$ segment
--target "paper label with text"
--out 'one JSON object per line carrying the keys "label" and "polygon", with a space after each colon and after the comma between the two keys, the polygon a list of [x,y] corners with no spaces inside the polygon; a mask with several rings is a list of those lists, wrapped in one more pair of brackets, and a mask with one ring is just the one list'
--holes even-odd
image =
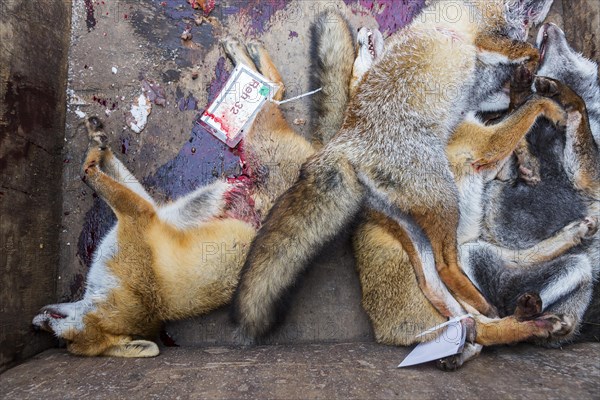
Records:
{"label": "paper label with text", "polygon": [[234,148],[245,135],[255,117],[267,100],[269,100],[278,88],[276,84],[268,81],[265,77],[240,63],[233,71],[224,88],[210,106],[205,110],[200,119],[200,123],[204,126],[215,136],[230,147]]}
{"label": "paper label with text", "polygon": [[462,352],[466,338],[466,333],[460,321],[455,321],[445,326],[443,331],[433,340],[421,343],[415,347],[411,353],[402,361],[398,368],[416,365],[454,355]]}

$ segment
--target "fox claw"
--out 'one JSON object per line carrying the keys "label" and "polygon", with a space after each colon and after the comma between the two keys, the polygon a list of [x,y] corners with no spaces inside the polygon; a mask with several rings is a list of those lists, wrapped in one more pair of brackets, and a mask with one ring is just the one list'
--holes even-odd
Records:
{"label": "fox claw", "polygon": [[559,89],[557,83],[552,80],[548,78],[537,76],[535,79],[535,87],[537,93],[546,97],[553,97],[559,95]]}

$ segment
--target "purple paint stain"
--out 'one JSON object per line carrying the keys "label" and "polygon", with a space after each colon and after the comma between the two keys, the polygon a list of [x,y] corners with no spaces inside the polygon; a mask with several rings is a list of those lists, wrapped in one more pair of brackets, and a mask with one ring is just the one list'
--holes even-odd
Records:
{"label": "purple paint stain", "polygon": [[89,33],[92,29],[96,28],[95,27],[97,22],[95,18],[94,11],[94,4],[93,0],[86,0],[84,1],[86,12],[86,25]]}
{"label": "purple paint stain", "polygon": [[[175,158],[159,168],[156,173],[144,179],[144,184],[152,188],[162,191],[171,199],[180,197],[201,186],[209,183],[220,177],[224,177],[240,173],[240,163],[239,156],[227,146],[218,140],[196,122],[193,127],[191,137],[183,146]],[[221,57],[218,61],[215,70],[215,77],[210,83],[208,89],[208,100],[209,104],[215,99],[227,81],[230,74],[225,68],[225,58]],[[185,98],[187,105],[191,105]]]}
{"label": "purple paint stain", "polygon": [[197,110],[197,101],[193,95],[189,94],[186,99],[183,97],[178,100],[178,107],[180,111],[193,110]]}
{"label": "purple paint stain", "polygon": [[[411,22],[414,17],[424,6],[425,0],[343,0],[348,5],[360,5],[364,10],[368,10],[370,14],[374,16],[379,25],[379,30],[385,34],[393,34]],[[353,8],[353,12],[360,12],[360,10]]]}
{"label": "purple paint stain", "polygon": [[288,38],[290,40],[294,40],[292,39],[297,38],[299,37],[298,33],[294,31],[290,31]]}
{"label": "purple paint stain", "polygon": [[121,153],[123,154],[127,154],[129,150],[130,143],[130,139],[128,138],[123,138],[121,141]]}
{"label": "purple paint stain", "polygon": [[183,28],[186,24],[185,20],[193,20],[195,15],[198,11],[192,8],[186,1],[178,0],[165,0],[167,1],[162,1],[158,4],[162,7],[162,11],[170,18],[173,19],[175,23],[179,28]]}
{"label": "purple paint stain", "polygon": [[244,3],[243,2],[237,3],[244,5],[223,6],[223,15],[244,14],[248,15],[250,22],[248,34],[255,35],[264,33],[271,18],[277,11],[285,9],[289,2],[285,0],[249,0]]}

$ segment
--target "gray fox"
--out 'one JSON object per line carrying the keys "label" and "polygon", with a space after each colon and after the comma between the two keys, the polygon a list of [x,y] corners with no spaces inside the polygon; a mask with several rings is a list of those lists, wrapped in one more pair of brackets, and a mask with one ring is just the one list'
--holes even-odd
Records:
{"label": "gray fox", "polygon": [[[541,77],[536,79],[537,94],[531,95],[533,77],[525,68],[519,68],[511,81],[511,115],[497,125],[485,126],[471,115],[456,128],[447,147],[448,156],[460,193],[460,217],[458,237],[462,265],[471,279],[500,311],[501,316],[507,316],[516,308],[516,319],[490,320],[475,314],[476,343],[489,345],[528,339],[547,345],[557,345],[572,339],[578,330],[591,295],[593,283],[598,271],[598,156],[591,132],[584,127],[579,135],[586,139],[574,139],[582,144],[574,154],[560,139],[566,123],[568,136],[573,132],[572,123],[555,99],[568,109],[575,109],[586,118],[584,102],[565,85]],[[444,320],[419,290],[416,280],[411,274],[411,251],[417,252],[420,259],[426,259],[427,244],[424,238],[414,237],[406,243],[397,238],[407,235],[406,231],[380,213],[371,211],[354,235],[355,254],[363,292],[363,305],[371,320],[378,341],[386,344],[405,345],[418,341],[415,334]],[[561,78],[569,77],[592,107],[599,107],[595,65],[569,48],[560,29],[552,25],[544,25],[538,40],[543,56],[540,72]],[[529,131],[529,139],[537,154],[544,153],[543,180],[537,188],[513,184],[518,170],[508,157],[522,136]],[[443,368],[454,369],[479,352],[481,346],[469,345],[462,355],[439,361]],[[571,171],[587,177],[584,183],[576,183],[557,172],[563,168],[560,155],[564,153],[573,157]],[[527,329],[527,324],[549,318],[553,314],[564,323],[548,331]],[[598,303],[588,308],[588,317],[597,319]],[[567,63],[560,62],[559,55],[570,57]],[[556,142],[550,147],[548,137]]]}
{"label": "gray fox", "polygon": [[[558,129],[547,121],[541,120],[528,135],[529,150],[539,162],[539,181],[535,186],[518,179],[516,184],[510,179],[494,180],[486,190],[487,206],[484,213],[483,238],[489,242],[519,250],[551,235],[566,223],[586,217],[595,224],[600,217],[600,90],[597,64],[585,58],[570,47],[561,29],[552,24],[546,24],[540,31],[537,41],[541,54],[541,60],[535,83],[536,90],[561,104],[567,112],[566,130]],[[552,262],[545,262],[526,269],[513,269],[496,262],[494,254],[484,251],[468,254],[474,260],[468,273],[490,300],[499,306],[500,313],[504,314],[513,306],[517,291],[526,289],[539,292],[546,310],[571,316],[575,324],[569,335],[549,340],[541,340],[543,344],[555,346],[576,338],[600,340],[600,308],[597,282],[600,271],[600,235],[591,230],[588,234],[591,238]],[[517,104],[531,94],[530,86],[525,85]],[[513,168],[510,178],[514,178],[515,172]]]}
{"label": "gray fox", "polygon": [[[518,64],[525,63],[531,71],[538,65],[539,53],[534,47],[518,40],[525,37],[527,21],[540,22],[552,1],[461,1],[451,2],[458,9],[455,20],[447,18],[444,1],[432,1],[407,27],[390,37],[382,56],[365,74],[356,88],[340,130],[319,152],[304,164],[297,182],[276,201],[250,248],[234,298],[233,314],[244,333],[252,337],[260,337],[268,333],[283,316],[289,290],[317,252],[362,211],[371,208],[402,224],[407,221],[430,242],[435,266],[434,271],[424,270],[424,265],[415,258],[412,263],[419,287],[434,308],[445,318],[465,313],[455,298],[488,316],[497,316],[496,311],[462,271],[459,263],[457,237],[459,217],[459,195],[448,161],[445,148],[450,135],[467,114],[499,90]],[[438,275],[452,294],[442,291],[433,277]]]}

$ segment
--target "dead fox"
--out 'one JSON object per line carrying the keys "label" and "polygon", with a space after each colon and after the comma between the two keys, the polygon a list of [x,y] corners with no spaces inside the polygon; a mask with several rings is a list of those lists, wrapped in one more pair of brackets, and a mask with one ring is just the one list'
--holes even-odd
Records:
{"label": "dead fox", "polygon": [[[522,251],[523,248],[551,235],[567,222],[588,216],[597,221],[600,217],[600,90],[597,64],[585,58],[569,46],[561,29],[553,24],[543,25],[538,36],[537,43],[541,53],[541,62],[538,76],[549,77],[536,79],[536,90],[560,103],[568,112],[566,132],[542,119],[528,136],[529,150],[539,161],[539,183],[532,185],[518,180],[516,185],[510,179],[495,180],[486,190],[487,205],[484,216],[484,238],[490,242]],[[469,273],[482,291],[498,307],[501,314],[506,314],[514,304],[518,291],[525,289],[540,292],[545,310],[570,316],[574,321],[574,326],[569,335],[551,340],[542,340],[543,344],[556,346],[579,337],[600,339],[600,310],[597,280],[600,273],[600,233],[595,235],[556,260],[521,269],[509,268],[497,262],[494,252],[480,251],[469,255],[472,260]],[[521,98],[531,95],[528,86],[523,91]],[[516,167],[508,177],[514,178]],[[576,335],[582,327],[582,335]]]}
{"label": "dead fox", "polygon": [[[256,232],[257,224],[270,208],[273,201],[297,179],[301,165],[314,151],[312,145],[289,126],[275,103],[267,103],[256,118],[243,144],[246,175],[235,181],[219,181],[201,188],[171,204],[158,205],[118,159],[107,145],[108,139],[101,122],[95,117],[88,119],[89,145],[83,168],[84,181],[110,205],[117,217],[117,224],[102,241],[95,254],[88,276],[85,294],[79,302],[46,305],[33,320],[34,326],[48,331],[65,340],[69,351],[75,354],[90,356],[150,357],[159,354],[158,345],[148,339],[155,337],[162,322],[206,313],[229,303],[250,243]],[[284,91],[280,75],[263,46],[253,42],[244,47],[238,40],[231,39],[224,41],[224,48],[235,64],[242,62],[280,86],[273,98],[281,101]],[[329,112],[343,115],[343,104],[335,98],[337,91],[330,89],[340,87],[338,74],[323,75],[323,85],[331,95],[320,96],[322,100],[330,102]],[[350,53],[337,55],[350,66],[355,56],[350,47]],[[345,42],[352,41],[351,32],[342,31],[338,36],[351,35]],[[334,30],[345,25],[332,23],[328,29]]]}
{"label": "dead fox", "polygon": [[[485,126],[471,115],[456,128],[447,147],[447,152],[460,194],[460,219],[458,233],[462,264],[471,279],[506,317],[516,309],[515,316],[497,320],[490,320],[475,314],[476,343],[497,344],[529,339],[545,344],[559,344],[571,339],[577,331],[589,299],[598,262],[593,253],[597,254],[598,156],[590,131],[580,133],[586,140],[574,156],[574,170],[588,178],[577,196],[567,196],[574,183],[556,179],[544,163],[544,191],[556,204],[544,204],[542,211],[532,220],[541,192],[531,193],[526,201],[513,201],[520,191],[504,177],[497,179],[503,169],[512,169],[513,175],[517,173],[509,157],[524,134],[533,129],[532,135],[545,130],[556,136],[562,136],[555,124],[568,124],[567,135],[573,128],[560,105],[540,94],[559,99],[560,103],[568,109],[574,107],[585,117],[585,107],[574,93],[564,85],[541,78],[536,79],[539,94],[531,96],[532,76],[526,69],[520,68],[511,81],[511,109],[517,110],[498,125]],[[385,344],[406,345],[418,341],[416,334],[444,320],[419,290],[416,278],[410,275],[412,259],[427,260],[428,245],[425,239],[376,212],[371,212],[354,234],[355,253],[363,292],[363,305],[372,322],[377,340]],[[598,92],[594,90],[596,75],[591,63],[569,49],[557,26],[546,25],[539,37],[555,37],[554,45],[566,50],[553,52],[550,43],[542,46],[544,57],[541,71],[549,72],[547,65],[571,65],[568,72],[579,88],[586,90],[591,104],[597,104]],[[454,369],[479,352],[480,346],[467,344],[466,353],[440,361],[439,365],[446,369]],[[489,218],[488,225],[503,238],[511,237],[512,243],[492,239],[482,231],[485,205],[495,218]],[[562,320],[562,325],[542,327],[540,322],[549,318]],[[563,152],[561,144],[545,150],[555,156]],[[570,54],[571,58],[567,64],[556,60],[558,54]],[[505,220],[518,222],[510,232]],[[516,220],[510,215],[527,215],[527,220]],[[499,195],[498,185],[513,197]],[[544,234],[537,234],[541,225],[545,228]],[[568,145],[564,154],[572,154]],[[547,146],[547,140],[537,146]],[[409,236],[403,241],[397,238]],[[557,199],[569,202],[562,204]]]}
{"label": "dead fox", "polygon": [[264,336],[282,317],[289,290],[315,254],[362,211],[372,208],[398,222],[410,220],[431,244],[435,270],[454,296],[445,295],[431,278],[432,271],[424,271],[422,263],[413,263],[420,289],[443,317],[461,315],[465,311],[453,297],[471,305],[482,314],[496,316],[494,309],[461,270],[458,258],[457,236],[459,195],[445,151],[449,136],[470,111],[501,88],[517,64],[526,62],[532,70],[539,59],[537,49],[513,38],[523,38],[527,19],[535,21],[552,1],[456,1],[451,4],[457,9],[452,20],[446,15],[448,2],[434,0],[406,27],[391,37],[381,57],[362,78],[350,103],[341,129],[324,148],[304,164],[298,181],[277,200],[251,246],[234,299],[234,317],[240,324],[243,332],[252,337]]}

